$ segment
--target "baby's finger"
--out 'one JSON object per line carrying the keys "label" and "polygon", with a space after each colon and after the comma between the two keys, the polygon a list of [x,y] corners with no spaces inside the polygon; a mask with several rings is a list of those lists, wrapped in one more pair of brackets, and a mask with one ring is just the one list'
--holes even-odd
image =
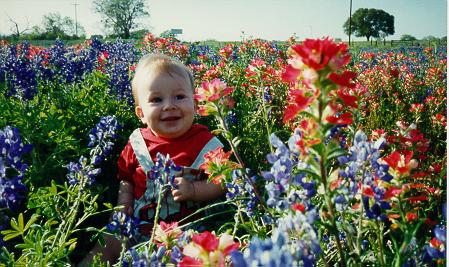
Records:
{"label": "baby's finger", "polygon": [[177,184],[183,183],[182,182],[184,178],[180,177],[175,177],[174,179],[174,183]]}
{"label": "baby's finger", "polygon": [[181,194],[180,190],[174,189],[173,191],[172,189],[172,194],[174,197],[178,196],[182,195]]}

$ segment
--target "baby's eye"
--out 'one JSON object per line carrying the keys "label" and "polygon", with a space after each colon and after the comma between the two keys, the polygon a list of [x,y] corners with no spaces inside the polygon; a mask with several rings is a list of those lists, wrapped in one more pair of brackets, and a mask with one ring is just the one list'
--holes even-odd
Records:
{"label": "baby's eye", "polygon": [[158,97],[152,97],[154,98],[150,98],[149,102],[152,103],[158,103],[162,102],[162,98]]}
{"label": "baby's eye", "polygon": [[177,100],[181,100],[187,97],[184,95],[177,95],[176,98]]}

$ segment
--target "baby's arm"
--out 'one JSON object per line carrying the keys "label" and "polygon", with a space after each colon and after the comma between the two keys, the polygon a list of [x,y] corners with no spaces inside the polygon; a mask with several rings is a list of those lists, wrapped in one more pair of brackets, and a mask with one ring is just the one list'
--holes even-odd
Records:
{"label": "baby's arm", "polygon": [[184,201],[188,200],[193,201],[206,201],[213,200],[219,197],[225,193],[225,189],[224,189],[219,185],[213,183],[209,183],[206,181],[193,181],[193,182],[181,177],[175,178],[178,188],[178,189],[171,190],[175,201]]}
{"label": "baby's arm", "polygon": [[128,215],[131,216],[133,213],[134,196],[133,189],[134,189],[133,184],[127,181],[123,180],[121,180],[119,188],[117,205],[122,205],[125,207],[121,210],[124,212]]}

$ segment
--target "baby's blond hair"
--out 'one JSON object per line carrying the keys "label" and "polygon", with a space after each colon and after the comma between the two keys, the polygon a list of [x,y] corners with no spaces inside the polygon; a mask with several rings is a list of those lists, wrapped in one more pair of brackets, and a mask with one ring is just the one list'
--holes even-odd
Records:
{"label": "baby's blond hair", "polygon": [[141,81],[151,73],[155,74],[166,73],[171,75],[174,73],[186,78],[188,78],[193,94],[194,92],[194,78],[192,73],[190,69],[181,62],[171,57],[161,54],[150,54],[141,58],[138,63],[135,70],[135,74],[131,84],[133,97],[136,105],[139,105],[138,100],[137,94],[138,88],[141,83]]}

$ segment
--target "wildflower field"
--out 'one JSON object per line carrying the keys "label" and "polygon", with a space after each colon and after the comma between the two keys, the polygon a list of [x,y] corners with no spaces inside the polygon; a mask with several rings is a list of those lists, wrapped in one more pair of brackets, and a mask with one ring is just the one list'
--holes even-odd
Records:
{"label": "wildflower field", "polygon": [[[199,105],[197,122],[207,125],[226,147],[208,154],[202,167],[211,181],[227,188],[227,196],[201,209],[202,218],[192,222],[156,223],[150,240],[121,253],[119,266],[304,266],[446,266],[446,184],[447,62],[446,47],[412,47],[389,50],[349,50],[346,44],[334,42],[330,39],[307,39],[301,42],[290,39],[283,45],[252,39],[215,48],[148,35],[136,45],[122,41],[104,42],[95,39],[69,48],[60,40],[48,48],[33,46],[25,42],[17,45],[0,42],[0,244],[0,266],[63,266],[78,263],[105,232],[115,235],[125,243],[135,234],[137,220],[125,216],[116,206],[118,185],[116,161],[131,132],[141,126],[135,116],[130,84],[136,63],[142,55],[156,52],[176,57],[192,69],[196,80],[196,95]],[[173,162],[161,156],[149,178],[160,182],[164,191],[171,187]],[[94,266],[106,264],[95,258]]]}

